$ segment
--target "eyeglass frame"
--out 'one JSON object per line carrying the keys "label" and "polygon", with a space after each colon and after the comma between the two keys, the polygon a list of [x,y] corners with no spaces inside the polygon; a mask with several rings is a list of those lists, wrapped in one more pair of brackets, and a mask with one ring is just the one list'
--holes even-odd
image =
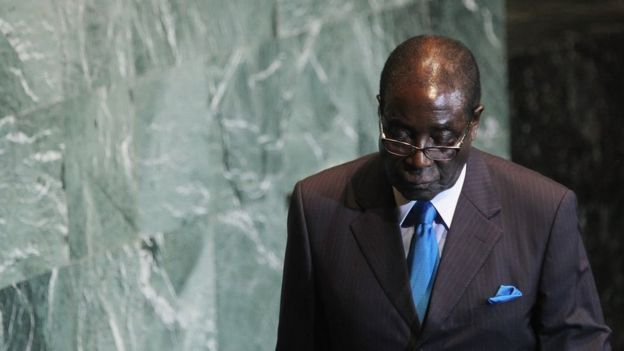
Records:
{"label": "eyeglass frame", "polygon": [[[446,146],[440,146],[436,145],[432,146],[426,146],[422,148],[409,143],[386,137],[383,128],[382,118],[380,114],[379,118],[380,136],[381,142],[385,150],[389,153],[395,156],[402,157],[410,157],[414,155],[417,151],[421,151],[425,157],[433,161],[449,161],[455,158],[459,152],[462,146],[469,131],[473,125],[473,120],[470,120],[465,128],[462,137],[454,145]],[[429,156],[427,151],[432,149],[456,150],[455,154],[451,157],[447,159],[433,158]],[[393,152],[387,148],[383,141],[387,141],[400,144],[409,148],[412,151],[409,153],[404,155]]]}

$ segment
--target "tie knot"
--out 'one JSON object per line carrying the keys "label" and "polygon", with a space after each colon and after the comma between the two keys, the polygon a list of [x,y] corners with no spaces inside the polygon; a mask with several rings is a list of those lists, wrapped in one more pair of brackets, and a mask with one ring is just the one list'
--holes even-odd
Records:
{"label": "tie knot", "polygon": [[437,214],[436,210],[432,203],[428,201],[417,201],[412,208],[407,216],[403,222],[402,227],[409,227],[416,226],[420,224],[432,224]]}

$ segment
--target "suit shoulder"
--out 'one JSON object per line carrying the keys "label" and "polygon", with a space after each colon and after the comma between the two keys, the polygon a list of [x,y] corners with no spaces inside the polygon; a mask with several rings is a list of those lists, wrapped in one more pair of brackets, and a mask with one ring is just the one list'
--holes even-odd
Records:
{"label": "suit shoulder", "polygon": [[498,186],[499,190],[507,193],[512,192],[517,194],[522,197],[522,195],[529,196],[535,199],[547,200],[549,198],[554,201],[560,200],[564,195],[571,191],[567,187],[535,171],[523,166],[502,158],[482,151],[477,151],[486,163],[495,182]]}

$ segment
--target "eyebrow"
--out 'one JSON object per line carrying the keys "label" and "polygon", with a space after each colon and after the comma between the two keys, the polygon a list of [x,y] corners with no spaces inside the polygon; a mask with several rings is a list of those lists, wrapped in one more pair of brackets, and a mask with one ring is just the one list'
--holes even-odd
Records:
{"label": "eyebrow", "polygon": [[[410,126],[399,118],[395,118],[389,117],[387,118],[386,119],[386,123],[390,126],[397,126],[405,129],[412,130],[411,126]],[[449,121],[446,122],[441,124],[440,124],[429,126],[428,129],[431,130],[440,131],[445,130],[454,131],[453,126],[453,124]]]}

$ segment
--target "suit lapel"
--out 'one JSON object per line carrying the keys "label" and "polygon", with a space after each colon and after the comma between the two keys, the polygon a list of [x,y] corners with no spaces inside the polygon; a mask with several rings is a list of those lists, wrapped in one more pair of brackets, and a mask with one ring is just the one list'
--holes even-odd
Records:
{"label": "suit lapel", "polygon": [[390,185],[387,181],[379,158],[375,157],[354,176],[349,198],[354,200],[350,205],[359,207],[363,212],[351,223],[351,230],[361,250],[380,285],[389,299],[411,328],[419,328],[417,315],[412,301],[407,268],[401,236],[396,217],[395,204]]}
{"label": "suit lapel", "polygon": [[497,215],[500,211],[500,204],[498,196],[491,181],[488,169],[478,150],[473,149],[467,165],[466,177],[456,209],[452,226],[448,233],[442,257],[433,290],[426,321],[423,332],[419,341],[424,341],[428,336],[430,330],[438,330],[455,307],[467,287],[481,267],[501,236],[501,231]]}
{"label": "suit lapel", "polygon": [[416,319],[416,313],[412,301],[409,283],[407,267],[403,253],[403,247],[396,223],[384,220],[387,215],[384,209],[370,209],[351,224],[351,228],[360,248],[377,279],[387,296],[408,324],[412,325]]}
{"label": "suit lapel", "polygon": [[374,156],[362,167],[354,177],[346,198],[347,206],[359,208],[363,211],[351,224],[351,230],[360,248],[376,278],[389,299],[411,328],[415,336],[419,334],[418,344],[426,340],[432,330],[438,330],[455,307],[466,289],[485,261],[502,234],[497,215],[500,211],[500,201],[490,178],[488,168],[479,151],[473,148],[468,162],[465,180],[455,213],[452,226],[448,234],[433,290],[427,316],[422,331],[412,300],[407,267],[399,228],[396,219],[395,204],[390,185],[387,181],[380,158]]}

